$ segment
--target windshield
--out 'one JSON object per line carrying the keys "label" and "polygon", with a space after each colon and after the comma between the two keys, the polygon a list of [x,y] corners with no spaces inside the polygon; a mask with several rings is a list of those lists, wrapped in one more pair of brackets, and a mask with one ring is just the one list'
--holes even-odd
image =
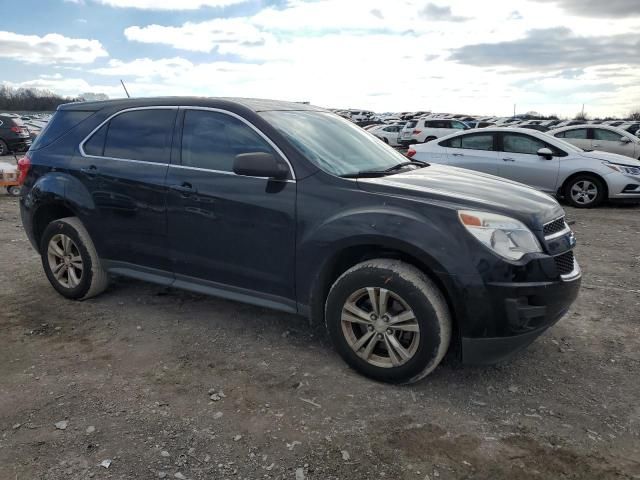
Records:
{"label": "windshield", "polygon": [[338,176],[353,175],[363,171],[381,171],[407,162],[408,159],[363,129],[344,119],[328,112],[308,111],[269,111],[260,114],[277,129],[311,161],[324,171]]}

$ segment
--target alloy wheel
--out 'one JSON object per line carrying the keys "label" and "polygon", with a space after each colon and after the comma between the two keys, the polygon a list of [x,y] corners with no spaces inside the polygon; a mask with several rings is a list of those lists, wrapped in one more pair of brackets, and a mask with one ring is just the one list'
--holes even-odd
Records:
{"label": "alloy wheel", "polygon": [[571,189],[570,193],[572,198],[577,204],[586,205],[590,204],[597,198],[598,194],[598,188],[596,184],[589,180],[579,180],[578,182],[574,183]]}
{"label": "alloy wheel", "polygon": [[420,341],[420,328],[414,312],[400,296],[389,290],[377,287],[366,287],[358,290],[348,297],[342,309],[341,318],[342,331],[348,344],[357,355],[370,364],[378,367],[389,368],[401,366],[409,361],[416,354]]}
{"label": "alloy wheel", "polygon": [[50,269],[58,283],[66,288],[76,288],[80,283],[82,278],[84,267],[81,255],[77,246],[71,238],[64,234],[55,234],[50,240],[48,245],[47,254]]}

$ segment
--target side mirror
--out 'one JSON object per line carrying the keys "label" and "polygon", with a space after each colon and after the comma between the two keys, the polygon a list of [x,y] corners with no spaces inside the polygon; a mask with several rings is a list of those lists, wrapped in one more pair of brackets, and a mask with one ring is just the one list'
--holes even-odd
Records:
{"label": "side mirror", "polygon": [[625,136],[622,136],[620,140],[623,143],[630,143],[631,141],[631,139]]}
{"label": "side mirror", "polygon": [[260,177],[279,179],[285,179],[288,174],[288,168],[280,161],[276,157],[269,153],[259,152],[253,152],[251,153],[245,153],[236,155],[233,166],[233,171],[238,175]]}
{"label": "side mirror", "polygon": [[538,150],[537,153],[540,156],[548,160],[551,160],[553,157],[553,153],[551,150],[551,149],[545,147]]}

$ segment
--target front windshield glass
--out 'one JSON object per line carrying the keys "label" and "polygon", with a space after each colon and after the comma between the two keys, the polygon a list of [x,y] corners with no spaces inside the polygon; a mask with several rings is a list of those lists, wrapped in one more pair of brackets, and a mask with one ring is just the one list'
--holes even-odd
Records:
{"label": "front windshield glass", "polygon": [[382,171],[407,162],[407,158],[402,155],[358,126],[336,115],[327,112],[309,111],[269,111],[260,114],[277,129],[311,161],[324,171],[338,176],[355,175],[364,171]]}

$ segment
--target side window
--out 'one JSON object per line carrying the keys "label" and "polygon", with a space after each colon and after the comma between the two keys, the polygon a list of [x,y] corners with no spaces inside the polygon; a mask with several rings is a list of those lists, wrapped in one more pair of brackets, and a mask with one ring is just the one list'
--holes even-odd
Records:
{"label": "side window", "polygon": [[261,152],[276,154],[268,143],[256,132],[243,122],[229,115],[217,112],[198,110],[187,110],[185,114],[182,139],[181,160],[183,166],[187,166],[228,172],[232,172],[235,156],[242,153]]}
{"label": "side window", "polygon": [[620,142],[622,135],[612,131],[603,129],[593,129],[594,137],[593,135],[594,140]]}
{"label": "side window", "polygon": [[588,133],[587,129],[573,129],[575,130],[570,130],[563,132],[565,136],[560,138],[575,139],[587,139],[588,137]]}
{"label": "side window", "polygon": [[88,141],[84,144],[83,148],[85,153],[89,155],[98,156],[103,156],[107,130],[108,128],[108,123],[101,127],[98,131],[94,133]]}
{"label": "side window", "polygon": [[503,152],[526,154],[536,155],[538,150],[542,148],[549,148],[546,143],[536,138],[525,135],[517,134],[503,134]]}
{"label": "side window", "polygon": [[451,124],[451,128],[456,129],[462,130],[466,129],[466,126],[461,122],[456,121],[452,121]]}
{"label": "side window", "polygon": [[440,145],[440,146],[452,148],[461,148],[461,137],[459,136],[444,141],[438,144]]}
{"label": "side window", "polygon": [[566,133],[568,132],[562,131],[564,132],[559,132],[554,135],[557,138],[566,138]]}
{"label": "side window", "polygon": [[104,156],[108,157],[160,163],[168,163],[170,158],[171,136],[173,129],[176,110],[168,109],[145,109],[126,112],[116,116],[109,122],[104,149]]}
{"label": "side window", "polygon": [[483,134],[481,135],[464,135],[460,137],[461,141],[461,148],[466,149],[489,151],[494,151],[494,136],[490,134]]}

